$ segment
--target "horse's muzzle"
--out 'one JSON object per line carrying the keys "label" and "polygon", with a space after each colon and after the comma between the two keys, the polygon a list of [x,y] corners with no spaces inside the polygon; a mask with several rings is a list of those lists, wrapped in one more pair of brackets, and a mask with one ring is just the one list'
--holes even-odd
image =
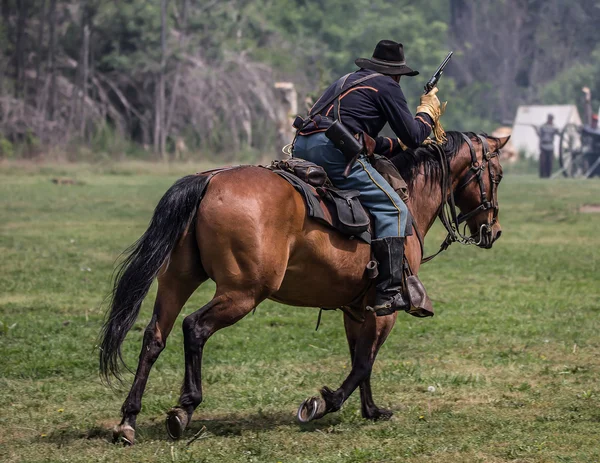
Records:
{"label": "horse's muzzle", "polygon": [[499,239],[502,234],[502,230],[498,223],[495,223],[491,226],[487,224],[483,225],[479,228],[479,233],[475,234],[471,236],[477,246],[486,249],[491,249],[494,243]]}
{"label": "horse's muzzle", "polygon": [[491,233],[486,233],[481,235],[478,246],[485,249],[491,249],[495,240],[493,238]]}

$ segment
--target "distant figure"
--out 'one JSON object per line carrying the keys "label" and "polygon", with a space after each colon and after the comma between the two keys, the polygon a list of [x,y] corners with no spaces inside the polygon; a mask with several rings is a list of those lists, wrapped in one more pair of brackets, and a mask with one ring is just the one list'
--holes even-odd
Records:
{"label": "distant figure", "polygon": [[539,158],[539,172],[540,178],[549,178],[551,174],[554,155],[554,137],[561,132],[554,126],[553,122],[554,118],[552,114],[548,114],[546,123],[539,127],[533,126],[539,138],[540,157]]}
{"label": "distant figure", "polygon": [[589,138],[594,139],[600,137],[600,131],[598,122],[598,118],[599,120],[598,114],[592,114],[591,118],[591,122],[589,126],[583,126],[583,132],[584,138]]}
{"label": "distant figure", "polygon": [[598,122],[598,114],[593,114],[592,105],[591,92],[589,88],[585,87],[582,90],[585,95],[584,108],[585,108],[586,122],[583,128],[581,141],[582,145],[582,151],[589,169],[591,166],[595,166],[590,174],[593,176],[600,176],[600,165],[597,164],[600,154],[600,130]]}
{"label": "distant figure", "polygon": [[597,114],[593,114],[592,117],[591,127],[592,129],[597,131],[599,127],[599,115]]}
{"label": "distant figure", "polygon": [[[582,146],[584,154],[588,157],[588,163],[593,164],[596,160],[600,152],[600,130],[598,122],[598,114],[592,114],[590,126],[584,126],[582,133]],[[600,167],[595,171],[595,175],[600,175]]]}

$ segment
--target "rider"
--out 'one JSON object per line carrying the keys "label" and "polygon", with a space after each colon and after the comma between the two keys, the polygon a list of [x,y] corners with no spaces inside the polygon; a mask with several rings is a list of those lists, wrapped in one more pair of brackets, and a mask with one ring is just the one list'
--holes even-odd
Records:
{"label": "rider", "polygon": [[[408,209],[395,191],[371,165],[365,155],[360,156],[347,177],[343,175],[347,160],[323,132],[337,119],[353,134],[365,133],[376,140],[375,152],[389,157],[398,153],[407,147],[415,149],[427,138],[441,114],[436,88],[421,97],[416,116],[412,116],[399,83],[402,75],[415,76],[419,74],[406,65],[402,43],[382,39],[377,45],[371,59],[359,58],[355,62],[359,70],[339,80],[328,88],[312,109],[308,120],[298,132],[293,149],[293,155],[322,166],[335,186],[341,189],[359,189],[361,203],[368,209],[374,219],[373,239],[371,244],[374,255],[379,264],[379,273],[376,286],[376,298],[372,308],[379,315],[387,315],[398,310],[410,311],[410,304],[402,293],[404,243],[407,229]],[[379,133],[387,122],[398,138],[378,137]],[[329,104],[317,114],[312,114],[313,110],[328,100],[334,100],[341,88],[342,92],[335,103]],[[371,75],[358,85],[352,86],[353,82]]]}

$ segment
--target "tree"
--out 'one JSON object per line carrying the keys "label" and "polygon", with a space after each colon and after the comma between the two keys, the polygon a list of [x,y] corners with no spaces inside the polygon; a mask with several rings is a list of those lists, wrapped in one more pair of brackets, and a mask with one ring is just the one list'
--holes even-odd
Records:
{"label": "tree", "polygon": [[56,6],[57,0],[50,0],[49,17],[49,31],[50,37],[49,42],[48,65],[50,76],[49,98],[48,111],[48,119],[53,122],[55,115],[56,104],[57,82],[56,62],[57,44],[57,15]]}
{"label": "tree", "polygon": [[35,138],[46,145],[92,141],[101,149],[120,153],[124,146],[144,145],[166,160],[175,143],[182,140],[193,150],[232,157],[240,152],[267,152],[276,148],[277,132],[274,81],[293,81],[302,101],[307,97],[316,97],[337,77],[355,69],[354,58],[370,55],[377,41],[386,37],[404,43],[408,63],[422,74],[401,82],[413,109],[426,80],[450,48],[456,52],[440,85],[440,98],[450,100],[444,119],[446,128],[486,130],[511,117],[518,104],[539,102],[560,103],[578,101],[582,84],[592,86],[596,107],[600,89],[596,86],[600,56],[597,51],[598,0],[504,0],[500,1],[422,0],[418,5],[409,0],[327,0],[208,0],[201,2],[186,0],[143,2],[136,0],[103,1],[97,0],[0,0],[0,135],[14,142]]}
{"label": "tree", "polygon": [[161,25],[160,30],[160,62],[157,79],[156,92],[155,122],[154,137],[154,143],[155,151],[159,153],[164,158],[166,154],[165,146],[166,142],[165,123],[165,79],[167,52],[166,44],[167,14],[168,0],[161,0],[161,4],[160,21]]}
{"label": "tree", "polygon": [[16,0],[17,6],[17,19],[15,43],[15,69],[14,73],[15,87],[15,97],[19,98],[23,96],[25,87],[26,87],[25,77],[25,32],[28,14],[28,0]]}

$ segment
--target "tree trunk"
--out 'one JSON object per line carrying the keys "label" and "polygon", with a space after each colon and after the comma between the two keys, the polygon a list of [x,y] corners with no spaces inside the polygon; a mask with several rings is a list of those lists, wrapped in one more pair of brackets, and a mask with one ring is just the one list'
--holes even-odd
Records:
{"label": "tree trunk", "polygon": [[75,85],[73,86],[71,98],[71,110],[69,116],[67,135],[66,139],[70,139],[71,135],[72,129],[76,127],[76,132],[82,135],[85,128],[85,118],[84,111],[86,94],[87,96],[86,84],[88,77],[88,70],[89,30],[89,9],[87,0],[80,0],[80,9],[81,13],[80,26],[80,47],[76,78]]}
{"label": "tree trunk", "polygon": [[56,0],[50,0],[49,21],[49,29],[50,37],[49,50],[48,65],[50,76],[49,101],[48,106],[48,120],[54,121],[56,100],[56,44],[57,41],[56,36],[56,23],[57,19],[56,10]]}
{"label": "tree trunk", "polygon": [[90,36],[89,15],[86,19],[86,23],[84,27],[82,53],[82,71],[81,84],[80,107],[80,122],[79,133],[82,140],[85,136],[86,126],[86,100],[88,93],[89,65],[89,48]]}
{"label": "tree trunk", "polygon": [[2,0],[1,7],[1,12],[4,24],[6,26],[8,25],[10,10],[9,0]]}
{"label": "tree trunk", "polygon": [[25,58],[26,54],[25,49],[25,32],[27,16],[27,0],[17,0],[17,18],[15,44],[15,62],[14,75],[15,83],[14,90],[15,98],[20,98],[24,96],[25,82]]}
{"label": "tree trunk", "polygon": [[167,26],[166,22],[167,18],[167,12],[168,0],[161,0],[161,35],[160,33],[161,48],[160,69],[159,73],[158,106],[157,110],[158,116],[158,148],[162,158],[166,159],[167,155],[166,150],[165,111],[165,88],[166,54],[166,30]]}
{"label": "tree trunk", "polygon": [[[0,12],[2,16],[2,21],[6,42],[10,43],[10,4],[9,0],[1,0],[0,7]],[[4,94],[4,81],[10,67],[10,56],[6,49],[1,52],[0,59],[5,62],[1,63],[2,67],[0,67],[0,94]]]}
{"label": "tree trunk", "polygon": [[[451,18],[450,24],[452,29],[457,29],[460,27],[460,18],[466,15],[470,14],[470,9],[468,5],[466,0],[450,0],[450,12]],[[456,30],[453,33],[457,34]]]}
{"label": "tree trunk", "polygon": [[[181,74],[181,58],[177,63],[171,91],[170,100],[166,119],[165,132],[167,136],[170,134],[178,91]],[[180,20],[180,27],[181,29],[179,39],[179,49],[181,54],[186,42],[186,38],[188,17],[188,0],[183,0],[183,5]]]}
{"label": "tree trunk", "polygon": [[160,144],[161,136],[160,138],[161,128],[161,113],[160,108],[161,100],[160,95],[161,81],[161,77],[157,76],[155,79],[155,92],[154,125],[154,152],[159,154],[160,150]]}
{"label": "tree trunk", "polygon": [[38,33],[36,44],[36,78],[35,83],[36,103],[39,110],[41,100],[39,92],[40,92],[41,78],[42,49],[43,40],[44,36],[44,30],[46,22],[46,0],[42,0],[42,5],[40,14],[39,18]]}

